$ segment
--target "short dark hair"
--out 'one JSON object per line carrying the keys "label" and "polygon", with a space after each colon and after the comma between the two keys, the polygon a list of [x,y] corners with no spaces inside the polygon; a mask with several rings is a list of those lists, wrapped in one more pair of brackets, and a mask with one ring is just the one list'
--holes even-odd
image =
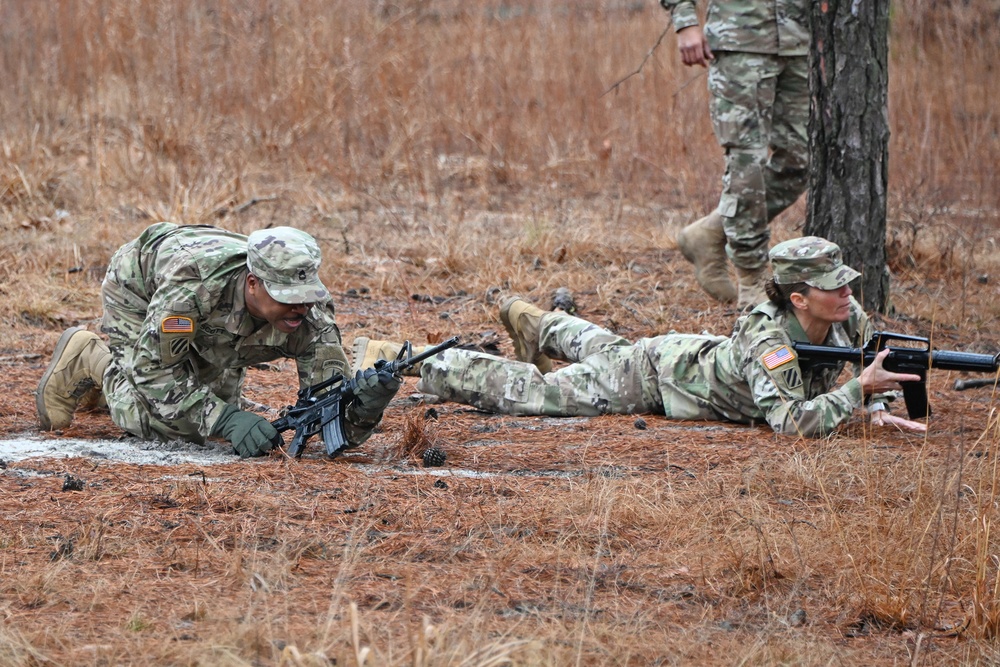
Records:
{"label": "short dark hair", "polygon": [[764,288],[766,294],[769,300],[781,309],[790,310],[792,306],[790,300],[790,296],[795,293],[806,295],[809,290],[813,288],[804,282],[791,283],[786,285],[776,283],[773,277],[765,281]]}

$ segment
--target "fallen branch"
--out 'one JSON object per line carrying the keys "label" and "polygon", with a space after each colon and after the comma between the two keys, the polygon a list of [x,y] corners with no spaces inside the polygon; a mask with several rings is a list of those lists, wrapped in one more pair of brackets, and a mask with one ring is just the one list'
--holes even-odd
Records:
{"label": "fallen branch", "polygon": [[630,73],[615,83],[603,93],[600,97],[602,97],[614,90],[628,79],[640,73],[645,64],[659,46],[670,28],[669,24],[661,33],[655,44],[653,46],[647,53],[636,70]]}

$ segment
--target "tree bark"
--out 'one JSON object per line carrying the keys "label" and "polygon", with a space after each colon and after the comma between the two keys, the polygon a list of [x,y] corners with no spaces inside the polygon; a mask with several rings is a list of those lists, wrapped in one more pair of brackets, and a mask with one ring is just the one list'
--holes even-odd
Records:
{"label": "tree bark", "polygon": [[805,233],[823,237],[840,244],[845,262],[862,273],[854,288],[858,298],[869,311],[886,312],[889,304],[889,276],[886,252],[886,214],[888,174],[888,48],[889,0],[817,0],[813,5],[810,87],[811,91],[809,132],[810,150],[809,202]]}

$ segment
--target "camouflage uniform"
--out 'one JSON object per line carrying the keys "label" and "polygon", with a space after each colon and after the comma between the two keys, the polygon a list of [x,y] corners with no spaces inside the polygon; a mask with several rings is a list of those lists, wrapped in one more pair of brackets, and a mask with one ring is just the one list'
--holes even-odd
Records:
{"label": "camouflage uniform", "polygon": [[[349,371],[328,293],[318,280],[319,250],[307,234],[290,230],[309,240],[307,253],[285,247],[285,241],[266,230],[247,237],[208,226],[181,226],[160,222],[146,229],[138,238],[120,248],[112,257],[102,288],[104,311],[102,330],[109,336],[112,359],[103,378],[103,389],[114,423],[129,432],[147,439],[205,441],[227,404],[238,405],[247,366],[280,358],[295,358],[300,388]],[[250,264],[269,292],[286,303],[313,303],[299,329],[289,335],[254,319],[247,310],[244,292]],[[344,422],[350,443],[357,445],[365,439],[374,425],[356,423],[349,408]],[[282,271],[292,266],[293,284],[282,284],[283,272],[271,270],[277,265]]]}
{"label": "camouflage uniform", "polygon": [[[727,253],[737,268],[756,270],[766,265],[770,231],[767,223],[796,201],[806,188],[808,172],[808,141],[807,130],[809,110],[808,61],[810,42],[809,15],[810,3],[805,0],[710,0],[704,34],[714,56],[709,67],[710,112],[717,140],[724,150],[726,166],[718,209],[727,235]],[[699,25],[694,0],[661,0],[661,5],[671,12],[675,30]]]}
{"label": "camouflage uniform", "polygon": [[[635,344],[581,319],[555,311],[542,318],[540,350],[550,357],[572,363],[544,375],[532,364],[454,348],[423,363],[418,388],[447,400],[466,403],[485,410],[514,415],[585,416],[605,414],[657,413],[676,419],[729,421],[743,423],[766,421],[778,433],[801,434],[809,438],[825,434],[849,418],[853,411],[862,405],[862,389],[856,378],[833,390],[843,366],[808,371],[801,368],[790,346],[793,340],[808,342],[795,317],[767,302],[740,319],[731,338],[707,335],[670,334],[638,340]],[[871,327],[856,301],[851,321],[833,326],[824,345],[862,345]]]}
{"label": "camouflage uniform", "polygon": [[[865,402],[858,376],[834,389],[844,364],[810,368],[801,367],[791,342],[810,342],[793,313],[767,301],[739,319],[731,337],[673,334],[641,339],[634,344],[591,323],[560,312],[545,313],[539,323],[538,351],[571,364],[543,375],[533,364],[453,348],[422,363],[419,390],[486,410],[515,415],[588,416],[603,414],[659,413],[677,419],[730,421],[744,423],[766,420],[776,433],[814,437],[824,435],[846,420]],[[778,244],[770,255],[779,284],[807,283],[820,289],[837,289],[859,275],[841,262],[838,246],[813,236]],[[844,322],[832,324],[823,345],[862,347],[873,334],[870,323],[858,302],[850,298],[850,317]]]}

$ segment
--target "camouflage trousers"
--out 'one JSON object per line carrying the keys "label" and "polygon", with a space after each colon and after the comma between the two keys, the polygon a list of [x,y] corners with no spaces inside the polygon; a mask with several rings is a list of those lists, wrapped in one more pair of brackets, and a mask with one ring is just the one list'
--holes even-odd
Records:
{"label": "camouflage trousers", "polygon": [[515,415],[584,416],[662,412],[656,373],[648,358],[645,339],[634,344],[592,323],[560,312],[550,312],[540,318],[539,349],[550,357],[571,363],[544,375],[532,364],[472,351],[451,349],[424,362],[418,387],[420,391],[496,413]]}
{"label": "camouflage trousers", "polygon": [[[133,379],[138,341],[148,325],[145,320],[149,303],[124,285],[141,282],[142,278],[138,273],[139,261],[129,255],[131,243],[119,250],[112,258],[102,289],[103,313],[102,330],[108,337],[112,358],[104,375],[103,391],[113,422],[122,429],[136,436],[165,442],[178,439],[201,444],[206,440],[196,424],[183,418],[165,422],[155,417],[144,394],[138,391]],[[217,396],[229,403],[237,404],[245,375],[244,369],[227,369],[207,383]]]}
{"label": "camouflage trousers", "polygon": [[708,87],[711,95],[710,112],[717,140],[725,152],[725,170],[718,211],[722,216],[727,239],[727,253],[735,266],[750,270],[766,267],[770,233],[768,223],[797,200],[806,189],[808,177],[809,66],[807,56],[790,57],[740,52],[717,52],[708,72]]}

